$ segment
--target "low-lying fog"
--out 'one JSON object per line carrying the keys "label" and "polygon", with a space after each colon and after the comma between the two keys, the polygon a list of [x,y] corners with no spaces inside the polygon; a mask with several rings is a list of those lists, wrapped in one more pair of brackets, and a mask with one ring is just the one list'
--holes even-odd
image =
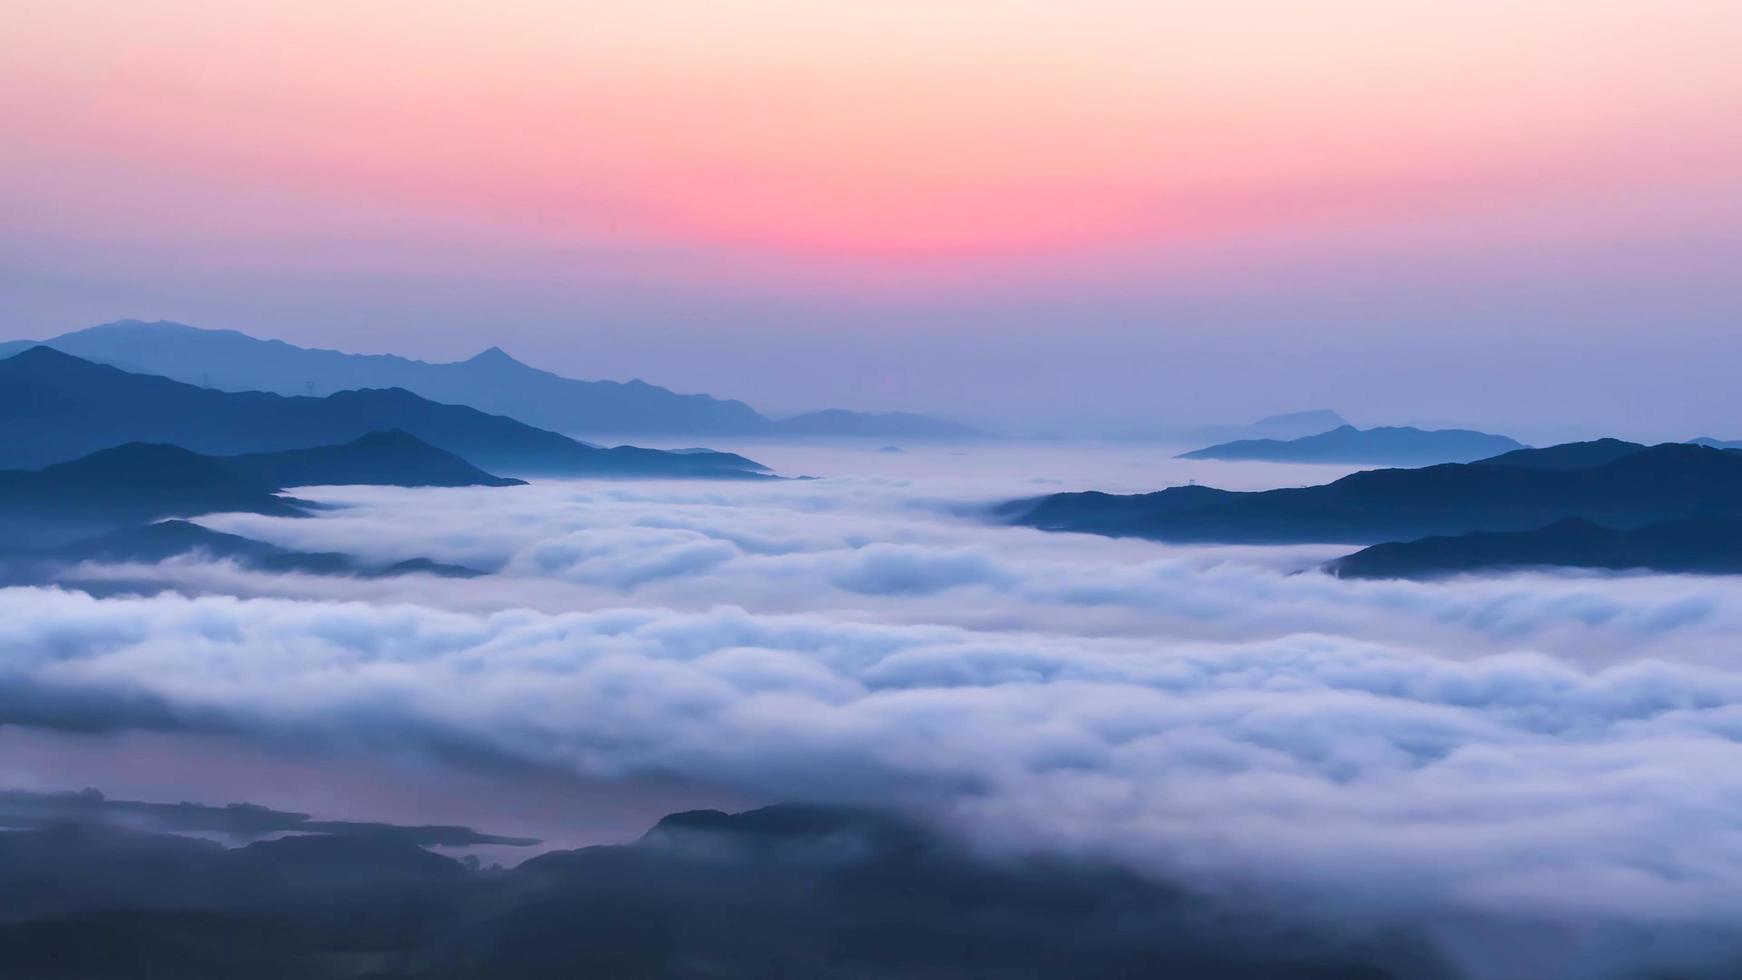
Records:
{"label": "low-lying fog", "polygon": [[1742,669],[1742,579],[1528,574],[1430,584],[1338,581],[1311,570],[1347,547],[1187,548],[994,526],[978,515],[986,502],[1071,489],[1150,490],[1190,479],[1236,490],[1324,482],[1344,469],[1174,460],[1158,449],[1000,445],[963,447],[728,446],[809,481],[729,483],[548,482],[508,489],[318,488],[297,494],[335,506],[313,520],[214,515],[202,524],[304,550],[349,552],[384,561],[423,556],[493,572],[483,579],[278,577],[192,560],[90,573],[172,586],[151,596],[102,598],[31,587],[0,592],[0,785],[39,789],[104,788],[111,796],[220,803],[240,799],[346,819],[465,824],[562,846],[631,837],[669,810],[790,800],[899,805],[986,845],[1094,854],[1211,890],[1281,895],[1310,913],[1376,925],[1432,920],[1443,933],[1517,928],[1516,942],[1472,944],[1470,968],[1499,976],[1538,955],[1566,976],[1627,963],[1620,951],[1648,940],[1699,958],[1725,946],[1742,898]]}

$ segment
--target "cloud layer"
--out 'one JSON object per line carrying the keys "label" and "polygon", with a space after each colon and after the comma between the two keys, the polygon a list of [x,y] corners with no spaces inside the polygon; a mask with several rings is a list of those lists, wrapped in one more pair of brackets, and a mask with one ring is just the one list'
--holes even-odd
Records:
{"label": "cloud layer", "polygon": [[1326,555],[1312,549],[1180,549],[985,526],[909,485],[828,481],[730,488],[550,484],[504,491],[322,491],[349,507],[314,520],[212,519],[217,526],[307,548],[364,547],[381,560],[419,554],[499,569],[488,580],[360,582],[254,575],[194,561],[151,571],[193,593],[105,599],[48,589],[0,589],[0,720],[38,726],[206,731],[389,760],[408,752],[535,764],[608,779],[665,778],[759,798],[903,805],[985,845],[1093,854],[1228,894],[1259,893],[1344,923],[1431,925],[1477,975],[1579,976],[1646,963],[1620,954],[1650,938],[1652,965],[1698,964],[1742,950],[1731,924],[1742,909],[1742,675],[1730,655],[1742,630],[1742,583],[1716,579],[1522,576],[1435,584],[1344,582],[1297,570]]}

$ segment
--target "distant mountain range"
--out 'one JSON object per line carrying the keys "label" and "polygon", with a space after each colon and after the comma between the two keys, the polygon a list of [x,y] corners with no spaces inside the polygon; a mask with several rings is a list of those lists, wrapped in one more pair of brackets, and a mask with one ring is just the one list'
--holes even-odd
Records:
{"label": "distant mountain range", "polygon": [[[1245,980],[1384,980],[1402,975],[1391,964],[1438,963],[1439,955],[1413,936],[1350,939],[1329,928],[1300,924],[1256,903],[1221,902],[1177,883],[1094,859],[996,854],[918,821],[876,812],[783,805],[737,814],[701,810],[672,814],[637,841],[549,852],[510,868],[482,868],[418,844],[528,843],[465,829],[319,820],[250,805],[108,803],[92,790],[79,795],[0,794],[0,824],[20,828],[0,835],[0,974],[25,980],[396,977],[405,980],[608,978],[1079,978],[1182,977]],[[212,836],[261,835],[268,827],[279,835],[227,849]],[[1452,975],[1434,968],[1416,976]]]}
{"label": "distant mountain range", "polygon": [[187,834],[250,842],[286,833],[363,836],[379,841],[423,847],[461,847],[483,845],[526,847],[540,843],[537,839],[482,833],[467,827],[447,825],[401,826],[387,823],[313,819],[309,814],[275,809],[245,802],[216,807],[191,802],[159,803],[113,799],[94,789],[72,792],[40,792],[0,788],[0,825],[10,830],[76,827],[128,830],[137,833]]}
{"label": "distant mountain range", "polygon": [[1742,452],[1684,444],[1646,447],[1608,441],[1515,451],[1490,460],[1412,469],[1385,469],[1360,472],[1325,485],[1258,492],[1233,492],[1198,486],[1179,487],[1148,494],[1119,496],[1093,492],[1060,494],[1005,504],[998,512],[1014,522],[1039,528],[1186,542],[1292,543],[1322,542],[1366,544],[1481,531],[1524,532],[1574,518],[1621,530],[1677,519],[1742,519]]}
{"label": "distant mountain range", "polygon": [[1351,424],[1337,412],[1325,408],[1267,416],[1251,424],[1204,426],[1188,429],[1165,426],[1151,426],[1127,430],[1115,434],[1114,438],[1131,441],[1191,444],[1259,439],[1289,440],[1325,432]]}
{"label": "distant mountain range", "polygon": [[1481,532],[1375,545],[1327,564],[1327,569],[1342,578],[1432,578],[1470,572],[1552,566],[1609,570],[1643,570],[1669,573],[1742,574],[1742,520],[1693,518],[1664,521],[1629,530],[1616,530],[1574,517],[1542,528],[1523,532]]}
{"label": "distant mountain range", "polygon": [[1542,448],[1513,450],[1479,461],[1485,465],[1493,465],[1540,469],[1577,470],[1603,465],[1634,454],[1646,448],[1645,445],[1612,438],[1564,444]]}
{"label": "distant mountain range", "polygon": [[131,443],[34,471],[0,471],[0,580],[9,583],[54,581],[69,584],[59,569],[80,563],[151,563],[195,553],[263,571],[378,576],[418,572],[447,576],[474,576],[483,572],[419,558],[388,565],[371,564],[345,554],[298,552],[176,519],[218,512],[244,512],[289,517],[308,516],[313,505],[280,494],[285,487],[324,484],[356,484],[413,486],[505,486],[521,483],[488,474],[401,431],[372,433],[345,445],[215,458],[170,445]]}
{"label": "distant mountain range", "polygon": [[[402,431],[371,433],[346,444],[280,452],[220,457],[200,454],[171,444],[129,443],[38,470],[0,471],[0,552],[34,548],[171,517],[187,517],[216,512],[243,512],[282,516],[304,516],[309,512],[306,503],[280,495],[288,487],[351,484],[407,486],[509,486],[522,481],[495,477]],[[144,540],[161,543],[161,539],[122,538],[129,543]]]}
{"label": "distant mountain range", "polygon": [[166,445],[128,444],[34,471],[0,471],[0,547],[8,550],[37,548],[164,517],[184,517],[216,512],[244,512],[280,516],[302,516],[308,512],[297,501],[278,496],[276,487],[226,465],[222,460]]}
{"label": "distant mountain range", "polygon": [[395,429],[368,433],[345,444],[222,457],[226,466],[276,488],[324,485],[369,485],[415,487],[512,486],[525,484],[522,480],[493,476],[453,454],[437,448],[404,431]]}
{"label": "distant mountain range", "polygon": [[1463,429],[1425,430],[1412,427],[1379,427],[1363,430],[1346,424],[1328,431],[1291,439],[1246,439],[1228,442],[1181,454],[1180,459],[1257,460],[1284,462],[1366,464],[1410,466],[1469,462],[1528,447],[1511,438]]}
{"label": "distant mountain range", "polygon": [[[153,564],[177,557],[196,555],[208,560],[224,560],[254,571],[377,578],[416,573],[466,579],[486,574],[476,569],[419,558],[385,564],[371,563],[348,554],[335,552],[301,552],[237,535],[220,532],[183,520],[176,519],[122,528],[54,548],[4,556],[5,579],[12,582],[53,582],[65,586],[87,588],[112,585],[108,582],[92,583],[68,577],[66,567],[83,563],[112,564],[130,563]],[[117,587],[130,592],[142,591],[137,583],[124,583]]]}
{"label": "distant mountain range", "polygon": [[95,363],[40,345],[0,361],[0,467],[30,468],[58,462],[129,442],[168,443],[206,454],[264,453],[343,443],[383,430],[399,430],[479,466],[503,473],[565,476],[755,478],[765,467],[735,454],[708,452],[678,454],[627,446],[605,449],[467,406],[441,404],[398,388],[343,391],[321,397],[221,391]]}
{"label": "distant mountain range", "polygon": [[467,406],[559,432],[579,434],[774,437],[835,437],[970,438],[984,435],[966,425],[920,415],[832,410],[772,420],[740,401],[677,393],[640,381],[623,382],[574,380],[526,365],[494,347],[462,362],[429,363],[391,355],[364,355],[298,347],[281,341],[260,339],[235,331],[202,329],[174,323],[125,320],[64,334],[42,342],[16,341],[0,343],[0,358],[37,346],[47,346],[90,361],[225,391],[260,391],[288,395],[324,395],[355,389],[400,388],[437,402]]}

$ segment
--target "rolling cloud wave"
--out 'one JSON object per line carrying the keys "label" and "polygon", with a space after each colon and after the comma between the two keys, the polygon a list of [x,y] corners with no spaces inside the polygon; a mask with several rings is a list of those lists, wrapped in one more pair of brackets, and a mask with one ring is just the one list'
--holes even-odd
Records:
{"label": "rolling cloud wave", "polygon": [[[309,547],[341,535],[398,558],[418,546],[442,559],[488,559],[498,575],[464,584],[415,577],[387,584],[258,575],[197,561],[150,571],[180,585],[222,585],[254,596],[163,594],[103,599],[50,589],[0,590],[0,708],[11,723],[72,729],[159,728],[323,744],[346,754],[461,751],[608,778],[666,777],[769,799],[899,805],[988,846],[1094,855],[1210,890],[1289,896],[1303,912],[1368,923],[1433,923],[1481,975],[1587,975],[1601,964],[1637,965],[1617,950],[1649,935],[1665,963],[1742,951],[1729,925],[1742,901],[1742,672],[1727,660],[1742,622],[1742,585],[1717,579],[1523,576],[1442,584],[1350,583],[1292,571],[1313,559],[1305,550],[1167,549],[979,526],[913,503],[902,489],[746,488],[731,495],[541,487],[501,494],[499,508],[471,508],[467,492],[366,493],[332,516],[293,522],[227,516],[214,524]],[[1530,943],[1459,943],[1460,931],[1528,927]],[[1546,960],[1495,958],[1535,944]]]}

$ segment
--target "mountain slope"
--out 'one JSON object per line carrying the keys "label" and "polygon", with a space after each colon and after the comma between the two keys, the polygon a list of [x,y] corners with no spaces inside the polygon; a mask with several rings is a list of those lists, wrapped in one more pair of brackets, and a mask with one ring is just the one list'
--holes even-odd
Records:
{"label": "mountain slope", "polygon": [[170,444],[130,443],[34,471],[0,471],[0,529],[7,531],[0,553],[34,548],[111,528],[121,537],[84,542],[90,546],[136,548],[127,560],[154,560],[152,549],[169,547],[168,555],[189,550],[191,541],[222,551],[221,557],[260,558],[270,546],[234,539],[194,526],[172,521],[133,528],[141,522],[225,511],[243,511],[283,516],[304,515],[304,505],[277,495],[285,487],[322,484],[361,484],[415,486],[505,486],[520,483],[490,475],[401,431],[371,433],[347,444],[281,452],[223,457],[198,454]]}
{"label": "mountain slope", "polygon": [[1535,530],[1520,532],[1478,532],[1375,545],[1329,563],[1326,569],[1343,578],[1430,578],[1468,572],[1549,566],[1613,570],[1646,570],[1671,573],[1742,574],[1742,520],[1684,519],[1657,523],[1621,532],[1583,520],[1569,519]]}
{"label": "mountain slope", "polygon": [[1238,440],[1268,439],[1288,440],[1325,432],[1351,424],[1337,412],[1327,409],[1318,409],[1267,416],[1251,424],[1199,426],[1186,430],[1166,425],[1148,425],[1115,433],[1114,438],[1133,441],[1180,443],[1217,443]]}
{"label": "mountain slope", "polygon": [[1742,449],[1742,440],[1721,440],[1710,437],[1702,437],[1688,441],[1690,444],[1722,449]]}
{"label": "mountain slope", "polygon": [[125,320],[68,333],[46,342],[48,346],[86,359],[227,391],[264,391],[285,394],[320,395],[360,388],[403,388],[438,402],[468,405],[490,413],[508,415],[532,424],[566,431],[629,434],[649,432],[726,433],[758,428],[767,421],[743,403],[698,395],[681,395],[643,382],[577,381],[526,366],[495,347],[463,362],[429,363],[391,355],[363,355],[299,347],[280,341],[258,339],[236,331],[202,329],[174,323]]}
{"label": "mountain slope", "polygon": [[[174,323],[125,320],[64,334],[41,343],[87,360],[227,391],[262,391],[288,395],[324,395],[351,389],[402,388],[434,401],[467,406],[558,432],[626,436],[655,434],[763,436],[814,435],[922,436],[934,429],[938,436],[976,435],[967,427],[919,416],[834,411],[773,422],[742,402],[699,394],[681,394],[637,380],[626,382],[575,380],[529,366],[494,347],[462,362],[430,363],[392,355],[365,355],[300,347],[276,340],[263,340],[235,331],[202,329]],[[35,345],[28,342],[0,343],[0,358]]]}
{"label": "mountain slope", "polygon": [[355,484],[414,487],[510,486],[523,485],[524,481],[493,476],[455,455],[437,448],[402,430],[372,432],[340,445],[222,457],[230,467],[278,488],[302,486]]}
{"label": "mountain slope", "polygon": [[1611,438],[1559,445],[1541,448],[1522,448],[1477,461],[1483,465],[1576,470],[1606,464],[1649,448],[1644,445]]}
{"label": "mountain slope", "polygon": [[0,471],[0,549],[31,548],[60,542],[130,524],[216,512],[248,512],[279,516],[297,516],[307,513],[295,502],[276,495],[274,486],[225,466],[223,462],[173,446],[135,443],[100,451],[77,460],[34,471]]}
{"label": "mountain slope", "polygon": [[474,569],[418,559],[385,566],[370,565],[348,554],[329,552],[302,552],[228,533],[220,532],[183,520],[168,520],[149,524],[126,527],[26,556],[26,565],[44,580],[59,580],[59,570],[42,567],[86,562],[105,563],[157,563],[177,556],[194,555],[231,561],[244,567],[266,572],[375,577],[420,572],[447,577],[472,577],[484,574]]}
{"label": "mountain slope", "polygon": [[[1137,875],[1091,857],[991,853],[918,822],[878,813],[780,805],[742,814],[693,812],[671,815],[638,841],[547,853],[509,869],[482,870],[413,845],[447,828],[344,826],[327,835],[281,816],[296,835],[228,849],[213,841],[140,830],[136,812],[100,815],[78,807],[79,822],[38,820],[0,838],[0,974],[34,980],[393,977],[402,980],[558,980],[562,978],[921,980],[1109,980],[1144,977],[1231,980],[1438,980],[1457,971],[1434,968],[1430,947],[1408,935],[1374,940],[1307,925],[1261,903],[1223,901],[1153,875]],[[168,817],[157,807],[148,829],[212,819],[211,809],[186,805]],[[29,815],[68,805],[26,801]]]}
{"label": "mountain slope", "polygon": [[1409,466],[1470,462],[1526,447],[1507,437],[1467,430],[1424,430],[1411,427],[1379,427],[1363,430],[1345,424],[1327,432],[1288,440],[1252,439],[1224,443],[1181,454],[1178,458],[1294,462],[1375,464]]}
{"label": "mountain slope", "polygon": [[277,451],[343,443],[380,430],[401,430],[490,471],[550,475],[743,478],[761,466],[734,454],[674,454],[632,447],[601,449],[507,418],[464,406],[439,404],[398,388],[345,391],[324,397],[286,396],[262,392],[225,392],[92,363],[40,345],[0,361],[0,467],[32,467],[60,461],[126,442],[168,442],[202,453],[221,455]]}
{"label": "mountain slope", "polygon": [[1480,531],[1529,531],[1568,518],[1579,518],[1623,530],[1674,518],[1742,518],[1742,453],[1679,443],[1641,449],[1595,466],[1573,469],[1485,462],[1359,472],[1326,485],[1259,492],[1230,492],[1201,487],[1178,487],[1150,494],[1123,496],[1087,493],[1061,494],[1003,505],[997,513],[1018,523],[1045,529],[1197,542],[1290,543],[1323,542],[1374,543]]}

